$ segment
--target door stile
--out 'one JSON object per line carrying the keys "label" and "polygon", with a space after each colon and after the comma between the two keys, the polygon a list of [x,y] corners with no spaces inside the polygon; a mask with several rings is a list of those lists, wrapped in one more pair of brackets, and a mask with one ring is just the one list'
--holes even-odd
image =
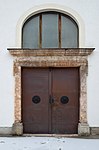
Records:
{"label": "door stile", "polygon": [[51,104],[52,90],[52,78],[51,80],[52,76],[52,72],[51,74],[52,70],[53,69],[49,68],[49,85],[48,83],[49,87],[48,86],[49,90],[49,100],[48,105],[49,103],[48,111],[49,109],[49,116],[48,114],[49,119],[48,117],[49,125],[48,123],[49,127],[49,132],[50,134],[52,129],[52,125],[51,121],[52,123],[51,118],[52,115],[51,106],[52,108]]}

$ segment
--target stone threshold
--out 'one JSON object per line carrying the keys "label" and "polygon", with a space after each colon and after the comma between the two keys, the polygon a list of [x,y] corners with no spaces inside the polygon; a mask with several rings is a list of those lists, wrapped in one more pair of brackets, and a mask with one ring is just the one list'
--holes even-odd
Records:
{"label": "stone threshold", "polygon": [[54,137],[58,138],[65,137],[79,137],[79,135],[77,134],[24,134],[21,136],[26,137]]}

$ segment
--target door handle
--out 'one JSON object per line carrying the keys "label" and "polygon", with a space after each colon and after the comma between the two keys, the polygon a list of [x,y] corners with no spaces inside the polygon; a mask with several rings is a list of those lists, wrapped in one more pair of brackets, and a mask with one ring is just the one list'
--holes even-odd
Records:
{"label": "door handle", "polygon": [[66,96],[62,96],[60,100],[62,104],[67,104],[69,102],[69,98]]}
{"label": "door handle", "polygon": [[54,100],[52,96],[50,95],[49,99],[49,103],[52,104],[54,103]]}

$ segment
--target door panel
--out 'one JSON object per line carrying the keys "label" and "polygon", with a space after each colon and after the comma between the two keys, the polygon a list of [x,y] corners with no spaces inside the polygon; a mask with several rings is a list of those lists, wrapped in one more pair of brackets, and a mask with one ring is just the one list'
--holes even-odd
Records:
{"label": "door panel", "polygon": [[[54,103],[52,107],[52,133],[77,133],[78,119],[78,100],[79,83],[78,74],[78,68],[56,68],[54,69],[53,70],[52,92],[54,100]],[[63,99],[62,103],[61,101],[62,96],[67,96],[69,101],[67,102],[69,103],[63,104],[65,103],[65,99]]]}
{"label": "door panel", "polygon": [[[77,133],[78,122],[79,116],[79,100],[78,102],[79,96],[79,69],[77,68],[23,68],[22,71],[22,118],[24,129],[24,133],[39,133],[41,134],[46,133],[65,134],[63,133],[72,134]],[[39,96],[39,98],[38,99],[34,96]],[[36,104],[35,101],[35,97],[36,99]],[[64,96],[66,97],[61,97]]]}
{"label": "door panel", "polygon": [[[23,116],[24,132],[27,133],[48,133],[48,100],[49,94],[48,87],[49,81],[48,83],[49,74],[48,76],[49,71],[48,69],[32,68],[23,68],[22,71],[22,89],[23,105]],[[34,103],[32,100],[32,98],[35,96],[39,96],[40,98],[40,102],[38,103]]]}

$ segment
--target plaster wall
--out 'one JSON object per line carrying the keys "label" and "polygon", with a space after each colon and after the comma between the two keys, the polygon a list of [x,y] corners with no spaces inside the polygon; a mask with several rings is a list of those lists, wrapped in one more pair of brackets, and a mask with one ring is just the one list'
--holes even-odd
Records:
{"label": "plaster wall", "polygon": [[90,55],[88,59],[89,61],[88,71],[87,84],[87,95],[88,99],[87,101],[88,105],[87,110],[88,122],[91,127],[99,127],[99,91],[99,65],[98,67],[99,61],[99,8],[99,1],[97,0],[74,0],[46,0],[16,0],[1,0],[0,3],[0,127],[11,127],[14,122],[14,86],[13,65],[13,58],[9,53],[6,48],[20,48],[20,39],[19,34],[20,36],[19,25],[21,21],[21,20],[33,10],[49,7],[49,6],[57,9],[59,7],[63,10],[67,12],[69,11],[73,12],[72,17],[76,15],[76,19],[80,17],[82,19],[83,27],[83,33],[82,31],[83,40],[81,45],[84,49],[84,47],[90,48],[88,47],[95,47],[95,51]]}

